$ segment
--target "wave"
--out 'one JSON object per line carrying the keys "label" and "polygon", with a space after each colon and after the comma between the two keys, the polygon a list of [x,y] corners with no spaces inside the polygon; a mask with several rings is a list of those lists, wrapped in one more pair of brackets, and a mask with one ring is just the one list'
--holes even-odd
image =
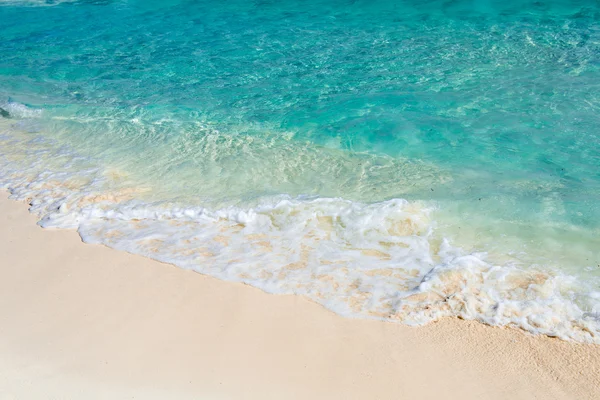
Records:
{"label": "wave", "polygon": [[[39,135],[30,135],[23,121],[0,120],[0,186],[9,189],[12,198],[28,201],[32,212],[39,216],[41,227],[76,228],[85,242],[102,244],[226,280],[246,283],[268,292],[302,295],[343,316],[381,319],[419,326],[446,316],[477,320],[490,325],[518,327],[530,332],[583,342],[600,343],[600,293],[581,279],[558,272],[530,266],[491,262],[486,253],[465,251],[440,234],[433,219],[435,204],[401,199],[367,203],[340,198],[276,195],[262,198],[253,207],[233,206],[217,208],[194,206],[173,200],[157,200],[148,195],[151,190],[124,178],[125,174],[101,165],[95,160],[83,157]],[[22,115],[35,115],[35,109],[28,114],[27,107],[14,105],[9,111],[23,109]]]}
{"label": "wave", "polygon": [[9,100],[9,101],[0,102],[0,108],[4,110],[8,113],[5,118],[17,118],[21,119],[30,118],[39,118],[42,114],[43,110],[34,108],[30,108],[23,104]]}
{"label": "wave", "polygon": [[80,0],[0,0],[0,6],[4,6],[37,7],[46,7],[59,5],[65,3],[74,3]]}

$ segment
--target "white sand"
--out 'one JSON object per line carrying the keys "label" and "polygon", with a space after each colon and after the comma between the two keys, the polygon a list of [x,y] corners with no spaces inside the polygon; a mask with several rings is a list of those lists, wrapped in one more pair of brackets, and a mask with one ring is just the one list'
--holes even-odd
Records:
{"label": "white sand", "polygon": [[35,218],[27,212],[26,205],[8,200],[3,192],[0,201],[0,399],[382,399],[600,399],[600,346],[582,345],[544,337],[534,337],[517,330],[489,327],[473,322],[449,319],[417,329],[385,322],[344,319],[300,297],[269,295],[247,286],[220,281],[137,256],[98,246],[83,244],[76,232],[44,230],[35,225]]}

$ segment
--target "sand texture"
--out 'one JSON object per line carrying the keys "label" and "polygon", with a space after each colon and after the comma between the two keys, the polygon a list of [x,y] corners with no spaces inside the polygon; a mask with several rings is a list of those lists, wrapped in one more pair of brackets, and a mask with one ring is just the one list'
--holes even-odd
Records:
{"label": "sand texture", "polygon": [[448,319],[418,328],[376,321],[342,318],[300,297],[269,295],[248,286],[220,281],[148,259],[99,246],[83,244],[75,231],[40,229],[25,204],[8,200],[6,192],[1,194],[0,208],[0,399],[461,399],[600,399],[600,346],[578,344],[545,337],[534,337],[518,330],[484,326],[476,322]]}

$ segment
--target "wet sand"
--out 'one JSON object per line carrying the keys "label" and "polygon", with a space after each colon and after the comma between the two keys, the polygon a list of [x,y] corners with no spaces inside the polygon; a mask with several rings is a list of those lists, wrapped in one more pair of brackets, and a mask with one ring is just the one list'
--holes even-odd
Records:
{"label": "wet sand", "polygon": [[0,195],[0,399],[405,399],[600,399],[600,346],[579,344],[451,318],[418,328],[383,322],[342,318],[298,296],[269,295],[243,284],[224,282],[142,257],[83,243],[75,231],[40,229],[24,204],[7,199],[7,192]]}

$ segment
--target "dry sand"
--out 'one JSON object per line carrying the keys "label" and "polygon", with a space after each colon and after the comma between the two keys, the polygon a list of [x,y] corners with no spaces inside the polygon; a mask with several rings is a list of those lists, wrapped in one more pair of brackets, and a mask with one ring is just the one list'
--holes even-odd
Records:
{"label": "dry sand", "polygon": [[221,281],[144,258],[100,246],[83,244],[75,231],[41,230],[24,204],[7,200],[4,192],[0,196],[0,399],[379,399],[600,399],[600,346],[575,344],[545,337],[533,337],[518,330],[489,327],[474,322],[450,319],[418,328],[376,321],[344,319],[300,297],[269,295],[248,286]]}

